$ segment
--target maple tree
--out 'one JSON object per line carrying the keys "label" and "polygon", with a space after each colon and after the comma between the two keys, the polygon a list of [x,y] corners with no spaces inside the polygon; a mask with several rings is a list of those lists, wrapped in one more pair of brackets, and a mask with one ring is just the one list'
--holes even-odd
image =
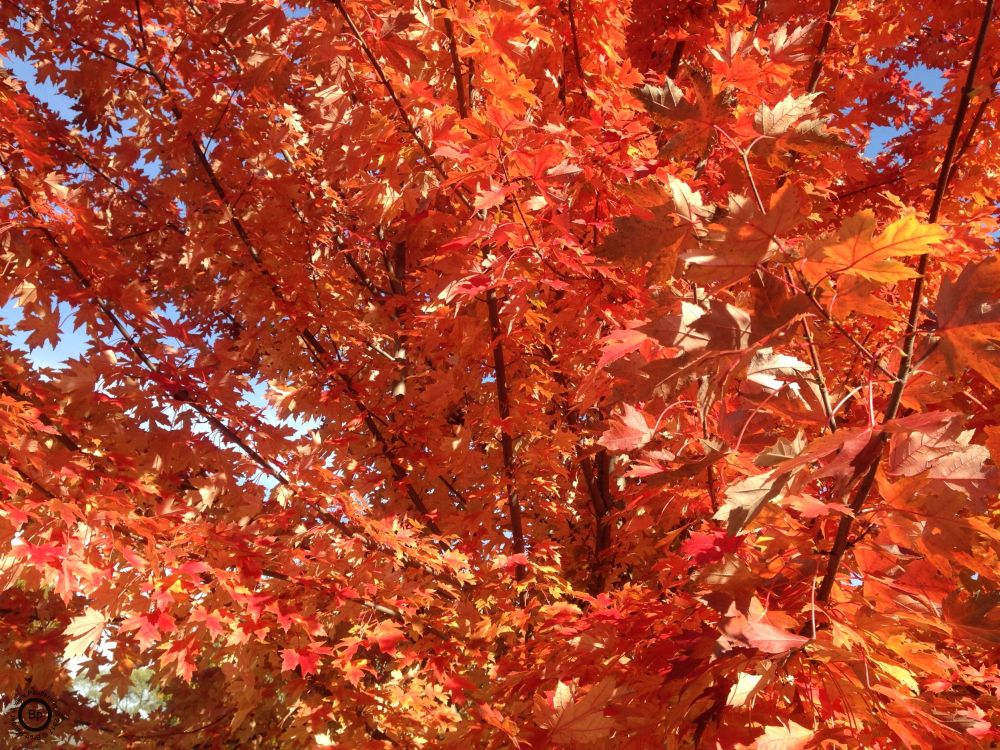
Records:
{"label": "maple tree", "polygon": [[[569,0],[44,2],[0,2],[2,51],[73,102],[57,108],[7,67],[0,72],[0,211],[4,300],[20,306],[20,321],[0,332],[1,695],[46,691],[60,719],[38,747],[127,748],[809,748],[986,747],[1000,739],[1000,399],[1000,262],[995,258],[999,37],[993,1],[737,0],[680,2]],[[67,338],[77,326],[86,348],[58,369],[32,363],[31,350]],[[160,697],[142,716],[126,715],[119,703],[142,669]],[[906,77],[915,65],[943,71],[939,97]],[[876,156],[864,155],[874,127],[896,132]],[[78,676],[97,686],[91,700],[73,687]]]}

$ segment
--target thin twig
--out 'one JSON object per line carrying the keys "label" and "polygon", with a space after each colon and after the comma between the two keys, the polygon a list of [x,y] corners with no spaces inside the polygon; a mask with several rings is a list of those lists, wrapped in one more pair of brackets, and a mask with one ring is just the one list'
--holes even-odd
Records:
{"label": "thin twig", "polygon": [[[447,180],[447,174],[414,125],[380,63],[361,34],[352,17],[347,10],[343,0],[328,0],[337,8],[362,51],[372,66],[379,80],[385,89],[406,129],[420,148],[428,162],[442,180]],[[456,197],[471,211],[473,207],[471,201],[459,191],[455,191]]]}
{"label": "thin twig", "polygon": [[[966,113],[970,102],[977,72],[993,12],[994,0],[986,0],[984,11],[975,45],[957,107],[928,216],[930,222],[936,222],[946,193],[953,162]],[[926,253],[919,260],[905,333],[901,360],[895,382],[882,420],[883,424],[895,418],[898,412],[911,367],[914,345],[918,331],[918,322],[929,257]],[[825,602],[831,593],[841,561],[847,548],[854,516],[844,516],[839,524],[826,571],[817,596],[817,600]],[[884,430],[874,439],[867,469],[857,487],[850,508],[855,514],[862,508],[874,483],[886,439]]]}
{"label": "thin twig", "polygon": [[[803,319],[801,325],[815,373],[815,377],[820,393],[821,401],[828,424],[834,432],[837,428],[837,423],[833,413],[828,388],[813,337],[807,321]],[[757,139],[746,149],[741,148],[723,129],[716,129],[728,138],[740,154],[758,209],[763,216],[767,211],[758,190],[749,161],[749,152],[756,143]],[[787,267],[784,270],[787,283],[792,286],[791,274]]]}
{"label": "thin twig", "polygon": [[803,287],[803,291],[810,302],[828,323],[832,325],[862,354],[878,369],[887,377],[894,379],[895,375],[882,364],[878,357],[861,342],[826,310],[815,297],[816,289],[809,285],[799,271],[798,273],[799,280]]}

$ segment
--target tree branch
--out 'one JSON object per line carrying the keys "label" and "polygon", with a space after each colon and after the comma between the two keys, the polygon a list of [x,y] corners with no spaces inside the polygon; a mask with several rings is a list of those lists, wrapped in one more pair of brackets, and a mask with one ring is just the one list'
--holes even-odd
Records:
{"label": "tree branch", "polygon": [[[936,222],[946,193],[954,156],[974,86],[975,79],[993,12],[994,0],[986,0],[984,11],[975,45],[957,107],[928,216],[930,222]],[[906,383],[910,373],[918,320],[928,264],[929,254],[921,255],[917,269],[919,276],[915,279],[903,346],[903,352],[895,382],[882,420],[883,424],[895,418],[898,413]],[[817,592],[817,601],[825,602],[830,595],[840,564],[848,545],[848,540],[853,521],[853,516],[844,516],[840,521],[825,575]],[[868,465],[849,506],[855,514],[862,508],[874,483],[886,438],[885,431],[874,438]]]}
{"label": "tree branch", "polygon": [[[353,19],[347,10],[343,0],[327,0],[336,7],[365,56],[372,66],[377,76],[390,98],[405,128],[413,138],[429,163],[442,180],[447,180],[447,174],[414,125],[380,63],[363,37]],[[457,190],[455,194],[468,210],[472,210],[472,203]]]}
{"label": "tree branch", "polygon": [[455,83],[458,109],[460,115],[464,120],[469,114],[465,89],[462,79],[461,62],[458,53],[454,25],[450,15],[450,8],[447,0],[441,0],[440,6],[445,10],[444,22],[445,32],[448,39],[450,55]]}
{"label": "tree branch", "polygon": [[[94,288],[92,282],[66,253],[61,244],[46,226],[40,228],[49,243],[77,281],[89,294],[93,303],[103,314],[124,339],[127,345],[142,365],[151,373],[161,378],[166,378],[159,365],[155,364],[140,346],[137,340],[118,315],[101,297]],[[231,428],[211,413],[201,404],[193,400],[191,394],[195,388],[186,382],[184,387],[169,395],[173,399],[193,409],[227,440],[235,445],[269,475],[281,484],[289,484],[288,480],[281,471],[264,458]],[[28,212],[38,221],[42,221],[23,185],[5,159],[0,158],[0,163],[22,200]]]}
{"label": "tree branch", "polygon": [[[501,423],[501,447],[508,504],[509,520],[512,537],[512,548],[515,554],[523,554],[525,550],[525,542],[522,524],[521,510],[515,484],[513,440],[511,436],[509,420],[511,415],[506,368],[497,300],[492,288],[486,291],[486,300],[490,330],[493,344],[492,350],[495,378],[495,386]],[[523,579],[524,567],[518,564],[516,571],[517,580]]]}
{"label": "tree branch", "polygon": [[574,0],[568,0],[567,5],[567,12],[571,34],[571,41],[575,66],[578,75],[581,81],[581,85],[586,88],[586,80],[581,58],[576,20],[575,15],[575,7]]}
{"label": "tree branch", "polygon": [[830,0],[830,4],[817,50],[816,57],[807,87],[806,86],[807,93],[813,93],[817,87],[820,77],[822,74],[826,50],[832,35],[834,18],[839,6],[840,0]]}

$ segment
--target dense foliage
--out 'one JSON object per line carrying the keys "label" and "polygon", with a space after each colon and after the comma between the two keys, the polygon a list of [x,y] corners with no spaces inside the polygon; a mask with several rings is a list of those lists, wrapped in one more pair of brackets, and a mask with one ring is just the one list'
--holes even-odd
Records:
{"label": "dense foliage", "polygon": [[[1000,471],[1000,263],[995,256],[999,45],[992,1],[888,0],[316,0],[6,1],[0,4],[0,202],[2,298],[20,317],[0,343],[0,695],[44,691],[55,700],[58,721],[33,747],[122,748],[867,748],[986,747],[1000,738]],[[60,368],[39,366],[30,350],[80,336],[85,350]],[[138,674],[156,696],[135,716],[121,702]],[[913,69],[942,73],[940,96],[912,82]],[[864,156],[873,127],[894,132],[879,154]]]}

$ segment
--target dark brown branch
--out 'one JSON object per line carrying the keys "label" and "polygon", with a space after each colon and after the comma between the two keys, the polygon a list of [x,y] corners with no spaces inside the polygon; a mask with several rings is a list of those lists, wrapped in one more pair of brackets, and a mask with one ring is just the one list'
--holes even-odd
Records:
{"label": "dark brown branch", "polygon": [[385,296],[385,292],[375,286],[368,274],[363,270],[352,255],[346,249],[341,253],[361,283],[373,296],[376,300]]}
{"label": "dark brown branch", "polygon": [[455,83],[459,115],[464,119],[468,117],[468,108],[465,89],[462,79],[462,70],[460,58],[458,54],[456,36],[453,22],[450,16],[450,9],[447,0],[441,0],[441,6],[445,11],[444,26],[449,45],[449,50]]}
{"label": "dark brown branch", "polygon": [[[95,290],[91,281],[65,252],[61,244],[47,227],[42,227],[41,231],[58,256],[63,261],[79,284],[88,292],[94,304],[104,315],[121,336],[141,364],[151,373],[162,376],[161,368],[143,351],[135,337],[119,317]],[[190,386],[183,389],[189,395],[182,397],[175,393],[171,397],[193,409],[227,440],[234,444],[269,475],[283,484],[289,484],[281,471],[264,458],[231,428],[212,414],[201,404],[193,400],[190,396],[194,389]],[[42,221],[21,182],[5,160],[0,158],[0,162],[28,211],[37,221]]]}
{"label": "dark brown branch", "polygon": [[[958,149],[951,166],[952,171],[964,156],[972,144],[975,134],[989,105],[993,102],[997,83],[998,74],[995,70],[990,88],[989,95],[983,99],[973,116],[968,131],[962,141],[961,145]],[[950,180],[951,174],[948,175]]]}
{"label": "dark brown branch", "polygon": [[[196,159],[202,166],[217,196],[229,210],[231,224],[262,274],[269,279],[272,291],[278,300],[287,301],[252,241],[248,232],[231,205],[228,195],[200,143],[192,138],[191,143]],[[398,460],[394,451],[379,429],[370,411],[361,401],[350,379],[345,375],[341,375],[357,407],[361,410],[365,424],[376,440],[389,463],[397,481],[405,481],[408,473]],[[384,73],[339,0],[334,0],[377,72],[412,133],[426,152],[426,148],[408,118]],[[308,327],[298,333],[313,361],[324,370],[329,370],[328,353]],[[422,514],[429,528],[436,533],[441,533],[435,522],[428,517],[428,508],[411,484],[405,482],[405,490],[414,507]],[[366,288],[378,299],[384,296],[350,254],[344,252],[347,262]],[[164,95],[169,97],[170,93],[165,81],[151,66],[151,62],[147,59],[147,73],[153,78]],[[148,58],[148,49],[142,24],[140,0],[135,0],[137,16],[139,20],[141,42]],[[172,112],[178,120],[182,113],[173,105]],[[442,177],[447,176],[428,153]],[[394,292],[400,295],[401,291],[394,283]],[[451,490],[451,484],[446,482]]]}
{"label": "dark brown branch", "polygon": [[[501,326],[497,301],[493,289],[486,291],[486,300],[490,330],[493,343],[492,351],[495,377],[495,386],[501,423],[501,447],[508,504],[510,526],[512,537],[512,547],[515,554],[524,554],[525,545],[520,506],[515,483],[513,438],[511,437],[509,420],[511,415],[507,377]],[[524,575],[524,567],[518,564],[516,572],[519,581]]]}
{"label": "dark brown branch", "polygon": [[[217,197],[228,210],[230,224],[263,276],[268,279],[273,295],[284,303],[287,299],[279,287],[276,279],[264,263],[262,256],[251,239],[250,234],[237,214],[226,190],[198,140],[191,136],[190,143],[196,160],[202,167]],[[389,463],[397,481],[405,481],[407,474],[377,426],[369,410],[361,404],[352,384],[346,375],[341,374],[362,414],[364,422],[372,433]],[[307,327],[297,333],[311,358],[322,371],[328,371],[331,365],[326,348],[320,343],[315,335]],[[146,71],[154,80],[165,97],[170,97],[170,91],[165,81],[152,67],[142,25],[140,0],[136,0],[135,4],[140,27],[140,38],[147,57]],[[433,520],[428,517],[428,508],[411,484],[404,482],[407,495],[430,529],[440,535],[440,529]],[[181,120],[182,114],[176,105],[171,105],[171,111],[177,120]],[[276,479],[280,479],[279,475],[272,474]],[[357,265],[351,262],[352,268]]]}
{"label": "dark brown branch", "polygon": [[[283,298],[268,269],[264,267],[259,253],[252,243],[249,234],[228,203],[228,197],[224,188],[216,175],[201,145],[192,138],[191,145],[196,159],[206,171],[214,191],[230,210],[231,221],[235,231],[247,248],[263,274],[271,279],[272,289],[279,298]],[[178,400],[192,408],[210,423],[213,428],[239,447],[259,466],[283,486],[288,486],[290,482],[284,475],[253,449],[225,424],[197,403],[186,398]],[[152,66],[142,24],[140,0],[136,0],[136,9],[139,26],[140,43],[145,50],[147,59],[145,67],[133,65],[73,39],[72,43],[131,69],[151,77],[166,97],[172,101],[169,90],[164,79]],[[312,333],[307,329],[299,334],[306,346],[306,350],[317,363],[325,365],[322,358],[326,354],[325,350]],[[105,307],[100,307],[131,346],[135,343],[131,336],[114,313]],[[320,512],[321,519],[348,534],[353,533],[339,518]],[[391,454],[386,453],[397,479],[402,468]],[[361,270],[360,278],[364,277],[363,271],[349,255],[345,254],[356,273]],[[175,105],[170,105],[169,109],[178,120],[183,115]],[[369,280],[370,291],[377,295],[384,295]],[[145,355],[137,346],[132,347],[141,360]],[[42,229],[51,242],[56,241],[48,229]],[[74,271],[78,271],[70,259],[61,254]],[[147,357],[144,362],[148,368],[156,368]],[[411,498],[416,491],[407,484],[407,491]],[[419,505],[415,503],[419,510],[426,513],[426,508],[421,501]],[[90,284],[81,274],[76,273],[82,283]],[[371,415],[366,412],[366,424],[370,427]],[[381,446],[386,447],[386,442],[375,435]],[[399,103],[389,85],[390,92],[398,107]],[[468,205],[463,195],[458,195]],[[380,68],[377,72],[384,78]],[[362,45],[366,47],[363,40],[359,39]],[[439,534],[435,526],[432,530]],[[370,50],[366,50],[370,57]]]}
{"label": "dark brown branch", "polygon": [[581,81],[581,85],[586,87],[586,80],[580,52],[578,33],[575,15],[575,7],[574,0],[568,0],[567,7],[567,12],[571,34],[571,41],[575,66],[578,75]]}
{"label": "dark brown branch", "polygon": [[439,475],[438,479],[442,482],[446,488],[455,498],[458,502],[460,509],[465,510],[468,508],[468,503],[463,493],[454,486],[453,482],[449,481],[444,475]]}
{"label": "dark brown branch", "polygon": [[356,407],[363,417],[365,424],[380,446],[381,451],[388,461],[396,481],[403,484],[407,495],[412,504],[423,517],[423,521],[432,532],[441,535],[441,530],[429,515],[429,511],[422,498],[407,480],[408,472],[400,461],[357,392],[350,378],[345,373],[339,373],[339,377],[347,388]]}
{"label": "dark brown branch", "polygon": [[595,517],[599,520],[607,511],[607,507],[604,501],[603,496],[597,485],[596,478],[597,473],[592,462],[588,456],[581,456],[579,459],[580,472],[588,490],[588,494]]}
{"label": "dark brown branch", "polygon": [[[389,96],[405,128],[413,138],[429,163],[442,180],[447,180],[447,174],[417,130],[387,76],[382,66],[361,34],[352,17],[347,10],[343,0],[328,0],[336,7],[365,56],[373,67],[377,77]],[[468,210],[472,210],[472,204],[467,197],[457,190],[455,194]]]}
{"label": "dark brown branch", "polygon": [[676,42],[672,55],[671,61],[668,70],[668,78],[675,79],[679,72],[685,48],[685,42],[682,40]]}
{"label": "dark brown branch", "polygon": [[833,29],[833,20],[838,9],[840,0],[830,0],[830,4],[826,20],[824,24],[813,67],[806,90],[809,94],[815,91],[823,71],[824,59],[827,47],[831,38]]}
{"label": "dark brown branch", "polygon": [[755,18],[751,28],[751,33],[755,34],[757,29],[763,20],[766,7],[767,0],[758,0],[754,13]]}
{"label": "dark brown branch", "polygon": [[[945,196],[960,135],[971,98],[977,72],[993,12],[994,0],[986,0],[984,11],[975,45],[957,107],[928,216],[930,222],[936,222]],[[882,420],[883,424],[895,418],[899,410],[904,389],[911,370],[914,346],[918,330],[917,326],[926,277],[929,255],[922,255],[917,268],[919,276],[915,279],[898,373]],[[853,520],[853,516],[844,516],[840,521],[826,572],[816,595],[817,601],[825,602],[830,595],[842,559],[847,548]],[[850,505],[851,510],[856,514],[863,506],[874,484],[887,433],[882,432],[872,441],[868,467],[858,485]]]}
{"label": "dark brown branch", "polygon": [[[963,88],[961,92],[953,125],[947,144],[937,183],[928,216],[928,221],[934,224],[938,219],[951,174],[959,137],[963,126],[963,122],[971,100],[976,75],[993,11],[994,0],[986,0],[985,10]],[[917,324],[930,254],[920,256],[917,271],[919,275],[914,283],[903,348],[903,357],[900,363],[898,376],[886,412],[886,420],[895,418],[910,369],[914,344],[917,333]]]}

